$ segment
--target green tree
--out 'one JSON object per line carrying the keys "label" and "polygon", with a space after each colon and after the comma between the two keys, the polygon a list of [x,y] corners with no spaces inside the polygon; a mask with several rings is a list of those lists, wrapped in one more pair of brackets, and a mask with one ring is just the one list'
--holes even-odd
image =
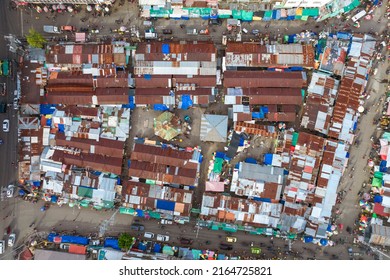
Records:
{"label": "green tree", "polygon": [[28,41],[29,46],[36,48],[43,48],[44,44],[47,42],[43,35],[38,32],[33,28],[30,28],[29,32],[30,33],[26,35],[27,43]]}
{"label": "green tree", "polygon": [[123,233],[119,236],[118,243],[118,244],[120,248],[125,250],[129,250],[130,246],[132,245],[134,241],[134,237],[132,237],[127,233]]}

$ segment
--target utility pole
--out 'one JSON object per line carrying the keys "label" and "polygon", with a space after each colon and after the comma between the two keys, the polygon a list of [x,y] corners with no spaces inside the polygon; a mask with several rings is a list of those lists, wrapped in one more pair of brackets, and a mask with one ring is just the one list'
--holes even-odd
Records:
{"label": "utility pole", "polygon": [[100,224],[99,229],[99,237],[103,237],[105,233],[109,227],[114,225],[115,217],[119,210],[120,209],[117,209],[110,218],[105,220]]}

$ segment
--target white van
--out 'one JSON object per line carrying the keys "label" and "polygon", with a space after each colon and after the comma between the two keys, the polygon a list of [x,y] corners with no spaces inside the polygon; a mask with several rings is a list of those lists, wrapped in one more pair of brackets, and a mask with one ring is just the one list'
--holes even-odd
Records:
{"label": "white van", "polygon": [[0,240],[0,254],[3,254],[5,250],[5,241],[4,240]]}
{"label": "white van", "polygon": [[366,15],[368,13],[364,10],[363,10],[359,12],[354,16],[352,17],[352,21],[355,22],[357,21]]}

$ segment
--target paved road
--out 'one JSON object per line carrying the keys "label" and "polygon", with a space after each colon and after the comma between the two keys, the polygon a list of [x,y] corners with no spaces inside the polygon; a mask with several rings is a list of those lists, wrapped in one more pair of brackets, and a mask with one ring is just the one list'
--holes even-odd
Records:
{"label": "paved road", "polygon": [[[16,72],[17,67],[16,63],[12,63],[12,75],[9,77],[0,77],[0,83],[7,83],[7,96],[0,96],[0,102],[6,102],[10,104],[5,114],[0,114],[0,123],[2,124],[4,119],[10,119],[10,132],[6,133],[1,129],[0,134],[0,138],[4,140],[4,144],[0,146],[0,151],[1,155],[0,160],[0,186],[8,186],[8,184],[14,182],[16,178],[16,169],[12,162],[16,162],[16,158],[17,130],[17,113],[13,108],[12,104],[13,100],[13,93],[16,88]],[[15,11],[9,10],[8,5],[8,1],[0,1],[0,59],[6,59],[12,60],[16,59],[16,55],[8,51],[7,43],[4,39],[4,35],[7,35],[11,33],[19,34],[19,14]]]}

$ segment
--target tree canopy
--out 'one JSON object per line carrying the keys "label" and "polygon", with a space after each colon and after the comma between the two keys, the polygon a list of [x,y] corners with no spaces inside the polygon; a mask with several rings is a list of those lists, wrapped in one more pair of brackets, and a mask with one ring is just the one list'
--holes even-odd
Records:
{"label": "tree canopy", "polygon": [[132,244],[134,240],[134,237],[132,237],[127,233],[123,233],[119,236],[118,243],[118,244],[121,249],[128,250]]}
{"label": "tree canopy", "polygon": [[33,28],[31,28],[30,27],[29,32],[26,36],[27,41],[29,45],[30,46],[36,48],[43,48],[45,43],[47,42],[43,35],[38,32]]}

